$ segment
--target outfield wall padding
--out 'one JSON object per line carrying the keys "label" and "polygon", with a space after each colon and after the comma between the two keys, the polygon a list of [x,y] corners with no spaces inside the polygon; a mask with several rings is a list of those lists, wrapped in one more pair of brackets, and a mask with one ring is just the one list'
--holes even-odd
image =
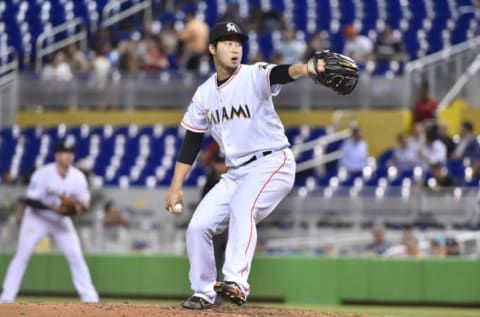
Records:
{"label": "outfield wall padding", "polygon": [[[472,259],[427,259],[417,260],[411,259],[399,260],[372,258],[336,258],[288,256],[281,257],[257,256],[254,261],[250,278],[251,288],[251,299],[260,300],[279,300],[294,304],[337,304],[343,302],[366,302],[462,304],[480,304],[480,261]],[[87,255],[86,259],[95,285],[101,295],[116,296],[143,296],[163,298],[183,298],[191,294],[188,278],[188,260],[181,256],[111,255]],[[25,275],[21,289],[21,293],[54,294],[71,294],[75,292],[65,258],[58,254],[36,254],[32,258]],[[0,278],[4,276],[12,254],[0,254]]]}

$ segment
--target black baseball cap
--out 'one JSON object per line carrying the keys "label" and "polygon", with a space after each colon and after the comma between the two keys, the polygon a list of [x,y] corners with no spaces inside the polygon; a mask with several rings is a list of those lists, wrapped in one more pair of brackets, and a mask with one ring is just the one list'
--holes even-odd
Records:
{"label": "black baseball cap", "polygon": [[213,44],[221,39],[221,38],[233,35],[236,35],[240,37],[242,44],[249,39],[247,35],[243,33],[239,26],[233,22],[225,21],[227,22],[220,22],[214,25],[214,27],[210,30],[209,39],[209,44]]}
{"label": "black baseball cap", "polygon": [[55,153],[64,152],[69,152],[74,154],[75,152],[75,148],[73,142],[63,141],[61,141],[57,143],[55,147]]}

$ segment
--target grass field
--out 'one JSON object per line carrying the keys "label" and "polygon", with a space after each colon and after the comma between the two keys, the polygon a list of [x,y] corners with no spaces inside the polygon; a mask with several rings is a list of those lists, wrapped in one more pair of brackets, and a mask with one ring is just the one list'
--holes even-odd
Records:
{"label": "grass field", "polygon": [[[339,306],[307,305],[303,306],[266,303],[259,303],[256,302],[248,304],[252,306],[261,306],[284,307],[315,310],[326,312],[337,312],[362,314],[374,316],[411,317],[480,317],[480,308],[441,307],[410,306],[365,306],[347,305]],[[79,303],[78,297],[20,297],[15,301],[18,303],[36,303],[47,302],[52,303],[56,302],[63,303]],[[102,298],[102,302],[126,302],[131,303],[176,305],[180,303],[180,300],[167,300],[145,299],[117,298]]]}

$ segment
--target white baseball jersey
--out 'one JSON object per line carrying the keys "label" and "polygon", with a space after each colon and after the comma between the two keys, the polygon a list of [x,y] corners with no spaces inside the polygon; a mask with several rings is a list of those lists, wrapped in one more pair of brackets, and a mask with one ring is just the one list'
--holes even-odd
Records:
{"label": "white baseball jersey", "polygon": [[[0,297],[1,302],[13,302],[19,290],[24,273],[30,258],[38,242],[47,235],[51,236],[56,245],[67,258],[72,275],[74,285],[83,302],[98,302],[98,295],[92,283],[89,271],[83,256],[80,243],[71,218],[57,214],[52,210],[37,210],[27,206],[22,220],[16,253],[8,267],[3,286],[3,292]],[[90,201],[87,179],[80,170],[72,166],[68,170],[66,176],[62,177],[59,173],[55,163],[50,163],[37,170],[33,175],[26,193],[27,198],[38,200],[47,205],[60,205],[60,195],[65,194],[83,202]]]}
{"label": "white baseball jersey", "polygon": [[[182,126],[194,132],[205,132],[209,130],[225,155],[227,166],[232,167],[238,166],[250,159],[253,153],[269,150],[279,150],[289,146],[288,140],[285,135],[283,126],[274,108],[272,97],[280,93],[281,85],[275,85],[271,87],[269,79],[270,71],[275,65],[263,63],[258,63],[253,65],[240,65],[232,76],[221,86],[217,86],[217,74],[213,75],[198,88],[182,121]],[[246,135],[238,135],[239,131],[245,131]]]}
{"label": "white baseball jersey", "polygon": [[[88,188],[88,183],[85,176],[80,170],[73,166],[69,167],[67,174],[64,178],[59,174],[55,163],[50,163],[37,170],[32,176],[32,178],[26,193],[27,198],[38,200],[48,206],[55,205],[59,206],[61,203],[60,195],[64,195],[72,197],[78,201],[84,202],[90,200],[90,194]],[[57,220],[65,217],[50,210],[41,210],[41,215],[49,218],[52,220]]]}
{"label": "white baseball jersey", "polygon": [[222,270],[226,281],[234,282],[241,287],[247,297],[250,291],[248,280],[257,240],[256,224],[269,215],[293,187],[295,175],[295,161],[284,132],[283,126],[274,108],[272,97],[280,92],[281,85],[271,86],[269,79],[270,71],[275,65],[257,63],[253,65],[240,65],[228,80],[218,87],[215,74],[198,88],[182,122],[183,127],[194,132],[205,132],[209,130],[225,154],[228,170],[202,200],[197,207],[189,224],[186,237],[187,241],[187,252],[190,264],[190,280],[194,295],[202,298],[209,302],[213,302],[216,294],[213,288],[217,275],[212,244],[212,235],[228,229],[228,240],[225,252],[225,260]]}

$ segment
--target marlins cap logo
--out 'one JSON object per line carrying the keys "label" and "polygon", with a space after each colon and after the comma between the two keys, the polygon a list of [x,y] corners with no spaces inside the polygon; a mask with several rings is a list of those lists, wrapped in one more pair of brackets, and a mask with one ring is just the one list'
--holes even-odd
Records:
{"label": "marlins cap logo", "polygon": [[227,23],[226,25],[227,31],[232,32],[237,32],[238,34],[239,30],[238,32],[236,25],[232,23]]}

